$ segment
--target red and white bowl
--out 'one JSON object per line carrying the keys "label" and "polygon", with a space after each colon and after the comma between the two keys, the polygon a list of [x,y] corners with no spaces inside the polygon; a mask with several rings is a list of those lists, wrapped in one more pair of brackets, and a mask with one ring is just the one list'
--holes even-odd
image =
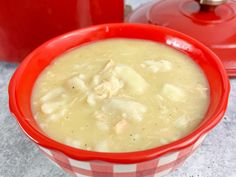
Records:
{"label": "red and white bowl", "polygon": [[[228,78],[225,70],[218,57],[201,43],[181,33],[166,28],[148,25],[128,24],[105,24],[71,32],[55,38],[40,46],[29,55],[18,68],[11,79],[9,87],[9,105],[12,113],[25,133],[31,140],[37,144],[45,155],[55,162],[62,168],[74,176],[114,177],[160,177],[166,175],[177,168],[196,150],[203,140],[206,135],[217,125],[222,118],[226,110],[230,87]],[[31,94],[35,81],[44,68],[50,64],[52,60],[66,51],[89,42],[106,39],[110,38],[127,38],[144,39],[158,42],[176,49],[190,56],[203,70],[210,86],[210,103],[209,108],[202,123],[191,133],[185,137],[172,143],[151,149],[142,151],[125,153],[106,153],[87,151],[74,148],[60,143],[50,138],[42,132],[33,117],[31,109]]]}

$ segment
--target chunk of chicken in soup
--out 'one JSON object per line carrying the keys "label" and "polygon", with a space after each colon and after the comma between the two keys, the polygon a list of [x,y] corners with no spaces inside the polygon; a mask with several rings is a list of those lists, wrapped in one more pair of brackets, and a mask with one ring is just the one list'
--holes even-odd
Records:
{"label": "chunk of chicken in soup", "polygon": [[161,44],[145,40],[126,39],[118,38],[91,43],[71,50],[57,57],[40,75],[36,81],[33,91],[32,98],[32,110],[38,124],[42,131],[52,138],[71,147],[93,151],[106,152],[126,152],[144,150],[163,145],[177,140],[185,136],[191,132],[201,123],[207,110],[209,102],[209,88],[208,83],[202,71],[194,61],[186,55],[176,50]]}

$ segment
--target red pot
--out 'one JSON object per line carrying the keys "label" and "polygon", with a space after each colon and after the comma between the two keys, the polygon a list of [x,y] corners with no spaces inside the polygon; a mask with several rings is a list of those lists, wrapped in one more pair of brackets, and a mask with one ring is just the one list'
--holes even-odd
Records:
{"label": "red pot", "polygon": [[229,76],[236,77],[236,8],[236,0],[154,0],[140,7],[132,12],[127,19],[128,22],[135,23],[145,23],[158,25],[167,27],[178,31],[188,35],[198,40],[204,44],[217,54],[223,63],[227,71]]}
{"label": "red pot", "polygon": [[116,22],[122,22],[124,13],[124,4],[123,0],[52,0],[0,0],[0,60],[11,61],[20,61],[36,47],[51,38],[66,32],[76,29],[96,24]]}
{"label": "red pot", "polygon": [[[196,149],[200,145],[204,138],[219,122],[222,118],[226,110],[229,93],[230,90],[228,77],[224,68],[218,57],[201,43],[181,33],[166,28],[149,25],[127,24],[107,24],[79,30],[68,33],[53,39],[45,43],[35,50],[23,61],[14,74],[10,82],[9,89],[9,100],[10,110],[28,137],[40,147],[44,154],[61,166],[65,170],[75,176],[105,176],[122,177],[145,176],[157,174],[157,176],[163,176],[174,170],[182,164]],[[70,49],[85,44],[85,43],[117,37],[124,38],[145,39],[164,44],[182,52],[191,57],[193,61],[202,68],[209,83],[210,89],[210,105],[203,121],[195,130],[185,137],[172,143],[159,147],[143,151],[123,153],[107,153],[95,152],[77,149],[60,143],[50,138],[42,132],[32,116],[31,105],[31,94],[35,81],[39,75],[50,63],[55,58]]]}

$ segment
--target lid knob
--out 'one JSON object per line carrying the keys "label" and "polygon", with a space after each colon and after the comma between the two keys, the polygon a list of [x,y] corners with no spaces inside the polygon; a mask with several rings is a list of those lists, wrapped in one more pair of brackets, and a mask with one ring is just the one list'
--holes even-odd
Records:
{"label": "lid knob", "polygon": [[203,5],[208,5],[215,6],[225,3],[227,0],[198,0],[199,3]]}

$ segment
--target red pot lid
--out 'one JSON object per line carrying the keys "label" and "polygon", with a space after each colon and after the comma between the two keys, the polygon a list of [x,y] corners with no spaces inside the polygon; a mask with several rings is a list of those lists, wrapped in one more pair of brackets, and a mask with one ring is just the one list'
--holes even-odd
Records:
{"label": "red pot lid", "polygon": [[127,21],[129,22],[142,23],[146,23],[164,26],[177,30],[184,33],[197,39],[213,50],[221,59],[227,71],[229,76],[236,77],[236,0],[191,0],[166,0],[162,1],[156,0],[140,7],[134,11],[128,16]]}

